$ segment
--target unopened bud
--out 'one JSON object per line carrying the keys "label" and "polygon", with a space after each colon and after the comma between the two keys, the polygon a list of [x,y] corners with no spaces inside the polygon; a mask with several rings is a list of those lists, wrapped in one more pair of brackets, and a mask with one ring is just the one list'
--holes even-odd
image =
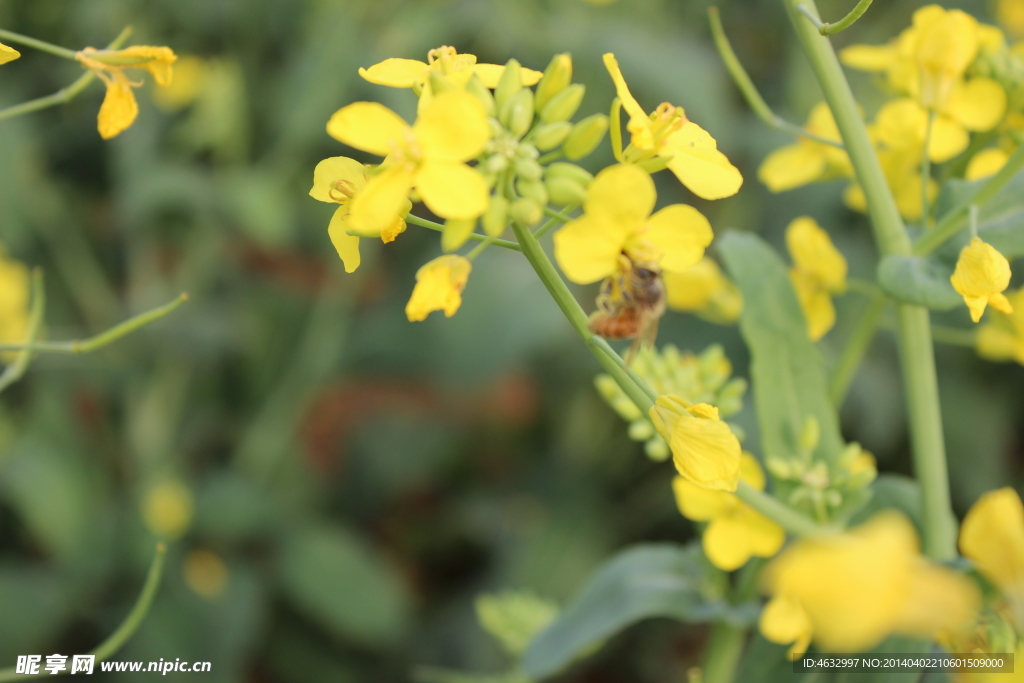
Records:
{"label": "unopened bud", "polygon": [[562,177],[571,179],[581,184],[584,188],[588,187],[594,176],[584,169],[574,164],[563,162],[555,162],[548,166],[546,172],[546,178]]}
{"label": "unopened bud", "polygon": [[466,90],[475,96],[484,106],[486,114],[490,117],[494,117],[496,110],[495,100],[491,92],[475,74],[466,84]]}
{"label": "unopened bud", "polygon": [[508,166],[508,159],[501,155],[496,154],[491,156],[484,162],[484,166],[487,171],[491,173],[499,173],[505,170]]}
{"label": "unopened bud", "polygon": [[601,142],[608,129],[608,117],[603,114],[595,114],[578,121],[563,145],[563,151],[568,159],[577,160],[589,155]]}
{"label": "unopened bud", "polygon": [[539,152],[536,146],[527,142],[521,142],[516,149],[515,154],[518,158],[531,159],[536,160],[539,156]]}
{"label": "unopened bud", "polygon": [[522,83],[522,69],[518,61],[514,59],[510,59],[506,64],[502,75],[496,88],[494,93],[495,101],[499,111],[502,109],[504,104],[523,88]]}
{"label": "unopened bud", "polygon": [[811,452],[817,447],[820,437],[820,427],[817,419],[813,416],[808,416],[803,423],[799,437],[799,446],[802,451]]}
{"label": "unopened bud", "polygon": [[575,205],[582,204],[586,197],[587,192],[585,187],[577,181],[571,178],[556,176],[545,179],[545,186],[552,203],[556,205]]}
{"label": "unopened bud", "polygon": [[551,98],[540,112],[541,119],[547,123],[568,120],[575,114],[581,103],[585,92],[585,86],[581,84],[572,84],[562,90]]}
{"label": "unopened bud", "polygon": [[547,205],[549,198],[544,183],[538,180],[526,180],[520,178],[516,183],[517,192],[522,196],[533,200],[542,206]]}
{"label": "unopened bud", "polygon": [[447,219],[445,224],[441,239],[442,250],[447,253],[457,250],[460,247],[468,240],[475,227],[476,219]]}
{"label": "unopened bud", "polygon": [[540,150],[545,151],[552,149],[562,144],[573,130],[573,125],[567,121],[561,121],[541,125],[537,128],[533,138],[537,148]]}
{"label": "unopened bud", "polygon": [[436,95],[456,89],[456,86],[447,78],[442,74],[435,71],[431,71],[429,77],[430,87],[432,94]]}
{"label": "unopened bud", "polygon": [[567,53],[554,56],[545,71],[543,76],[536,89],[536,106],[538,113],[556,95],[563,90],[571,83],[572,73],[572,63],[571,56]]}
{"label": "unopened bud", "polygon": [[499,118],[506,128],[515,138],[519,138],[526,134],[532,124],[534,115],[533,106],[533,90],[524,88],[506,102],[505,106],[499,108]]}
{"label": "unopened bud", "polygon": [[498,237],[504,230],[508,221],[509,205],[509,200],[505,197],[500,195],[496,195],[491,197],[488,208],[482,218],[484,232],[491,237]]}
{"label": "unopened bud", "polygon": [[509,210],[509,215],[516,224],[525,227],[531,227],[539,223],[543,215],[543,206],[534,200],[524,197],[512,201]]}
{"label": "unopened bud", "polygon": [[544,171],[543,167],[536,160],[519,158],[514,161],[514,168],[517,176],[525,180],[534,181],[540,180]]}

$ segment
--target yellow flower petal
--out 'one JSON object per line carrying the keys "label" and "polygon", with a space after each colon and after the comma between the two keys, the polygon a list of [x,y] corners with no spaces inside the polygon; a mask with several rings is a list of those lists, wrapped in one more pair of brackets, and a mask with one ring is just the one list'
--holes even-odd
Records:
{"label": "yellow flower petal", "polygon": [[745,538],[751,555],[767,558],[775,555],[782,547],[785,541],[785,532],[783,528],[773,521],[757,512],[748,506],[744,505],[739,510],[737,514],[739,522],[745,529]]}
{"label": "yellow flower petal", "polygon": [[21,53],[17,50],[1,43],[0,44],[0,65],[1,65],[14,60],[20,57]]}
{"label": "yellow flower petal", "polygon": [[1013,360],[1023,354],[1021,350],[1024,346],[1014,335],[1011,331],[990,324],[986,324],[979,328],[976,340],[976,348],[979,356],[988,360],[999,361]]}
{"label": "yellow flower petal", "polygon": [[418,82],[426,81],[429,67],[426,63],[417,60],[398,58],[389,58],[368,68],[359,68],[358,72],[360,76],[371,83],[398,88],[411,88]]}
{"label": "yellow flower petal", "polygon": [[465,91],[448,91],[435,96],[420,112],[413,130],[425,158],[440,161],[467,161],[478,156],[491,136],[486,113],[479,99]]}
{"label": "yellow flower petal", "polygon": [[975,236],[967,247],[962,248],[951,282],[955,290],[963,296],[974,322],[979,321],[987,305],[991,304],[1006,312],[1013,311],[1009,303],[1001,293],[1009,284],[1011,273],[1009,264],[1006,258],[990,245]]}
{"label": "yellow flower petal", "polygon": [[818,180],[826,170],[826,158],[819,146],[806,143],[802,141],[795,144],[780,148],[772,152],[762,163],[758,170],[758,177],[769,190],[776,193],[794,189]]}
{"label": "yellow flower petal", "polygon": [[648,219],[646,231],[642,233],[642,239],[654,244],[663,254],[660,265],[664,270],[677,272],[682,271],[698,263],[704,255],[705,248],[712,242],[713,234],[710,223],[698,210],[688,205],[677,204],[663,208]]}
{"label": "yellow flower petal", "polygon": [[839,52],[840,58],[845,65],[858,70],[873,72],[885,72],[896,58],[896,51],[893,45],[872,46],[859,44],[846,47]]}
{"label": "yellow flower petal", "polygon": [[[31,277],[29,269],[22,263],[6,257],[2,245],[0,245],[0,343],[24,343],[28,341],[30,292],[31,288]],[[14,354],[3,354],[0,358],[9,361]]]}
{"label": "yellow flower petal", "polygon": [[381,156],[387,156],[391,151],[396,141],[404,140],[410,128],[402,118],[386,107],[376,102],[356,102],[345,107],[334,113],[327,124],[327,133],[337,140],[352,147]]}
{"label": "yellow flower petal", "polygon": [[98,114],[98,130],[102,138],[111,139],[130,127],[138,115],[138,106],[128,79],[122,72],[116,71],[108,76],[105,80],[106,86],[106,93]]}
{"label": "yellow flower petal", "polygon": [[458,162],[426,160],[415,174],[415,186],[427,207],[438,216],[448,219],[471,219],[482,215],[487,209],[489,193],[486,181],[478,171]]}
{"label": "yellow flower petal", "polygon": [[836,315],[832,300],[828,292],[819,281],[805,273],[795,269],[789,272],[800,304],[808,324],[808,333],[811,341],[818,341],[834,326]]}
{"label": "yellow flower petal", "polygon": [[942,111],[971,131],[980,132],[991,130],[1001,121],[1006,111],[1007,103],[1007,95],[1002,86],[994,80],[987,78],[974,78],[965,82],[960,82],[953,89]]}
{"label": "yellow flower petal", "polygon": [[949,160],[958,155],[966,149],[970,141],[970,137],[967,131],[958,123],[940,114],[934,119],[929,144],[929,158],[936,163],[942,163]]}
{"label": "yellow flower petal", "polygon": [[610,222],[629,226],[631,230],[638,230],[654,207],[656,199],[655,183],[647,173],[631,165],[620,164],[606,168],[598,173],[588,189],[584,207],[586,213],[600,216]]}
{"label": "yellow flower petal", "polygon": [[736,497],[723,491],[712,490],[695,485],[682,476],[675,476],[672,482],[673,491],[678,509],[683,516],[694,521],[708,521],[720,516],[737,505]]}
{"label": "yellow flower petal", "polygon": [[1024,36],[1024,0],[998,0],[995,6],[997,20],[1000,25],[1006,28],[1008,32],[1018,37]]}
{"label": "yellow flower petal", "polygon": [[709,524],[702,537],[702,546],[706,555],[714,566],[725,571],[732,571],[744,565],[752,556],[751,549],[748,539],[748,529],[738,517],[729,515],[714,518]]}
{"label": "yellow flower petal", "polygon": [[728,323],[737,320],[742,310],[743,302],[742,297],[735,285],[726,278],[716,262],[706,257],[695,265],[682,271],[667,271],[663,273],[668,307],[674,310],[699,312],[710,315],[713,320]]}
{"label": "yellow flower petal", "polygon": [[130,65],[133,68],[138,68],[148,70],[158,85],[167,87],[171,82],[173,71],[173,65],[177,58],[174,52],[168,47],[162,47],[138,45],[118,50],[115,54],[120,57],[149,59],[151,61]]}
{"label": "yellow flower petal", "polygon": [[208,80],[213,67],[206,60],[193,56],[186,56],[178,58],[174,65],[174,79],[166,85],[159,87],[152,92],[154,102],[162,109],[169,112],[175,112],[194,102],[199,96]]}
{"label": "yellow flower petal", "polygon": [[555,258],[567,279],[578,284],[587,284],[596,282],[615,273],[624,244],[629,234],[628,226],[609,220],[602,215],[585,213],[584,215],[568,223],[556,232],[553,238]]}
{"label": "yellow flower petal", "polygon": [[422,321],[434,310],[444,311],[446,317],[451,317],[462,304],[461,296],[471,271],[471,264],[467,259],[454,255],[446,255],[430,261],[416,272],[416,284],[405,309],[409,321]]}
{"label": "yellow flower petal", "polygon": [[[495,89],[498,85],[505,69],[505,65],[485,64],[476,64],[473,68],[473,72],[480,78],[482,83],[489,89]],[[522,86],[529,87],[538,83],[543,76],[543,72],[521,67]]]}
{"label": "yellow flower petal", "polygon": [[319,201],[331,203],[340,203],[342,197],[334,186],[339,181],[346,181],[352,185],[352,196],[366,184],[366,170],[363,164],[351,158],[339,156],[325,159],[318,163],[314,171],[314,182],[309,194],[313,198]]}
{"label": "yellow flower petal", "polygon": [[999,171],[1005,164],[1009,157],[1007,153],[1001,149],[997,148],[989,148],[979,152],[972,157],[965,172],[965,179],[972,181],[979,180],[993,175]]}
{"label": "yellow flower petal", "polygon": [[749,453],[743,452],[741,456],[740,465],[740,479],[756,490],[763,491],[765,487],[765,475],[757,459]]}
{"label": "yellow flower petal", "polygon": [[721,420],[715,407],[705,404],[688,405],[676,395],[659,396],[649,415],[656,428],[670,446],[678,473],[696,485],[715,490],[735,491],[738,484],[741,453],[739,442],[726,423]]}
{"label": "yellow flower petal", "polygon": [[653,138],[650,131],[651,121],[647,114],[632,95],[622,75],[621,70],[613,53],[607,53],[603,55],[604,63],[613,81],[617,96],[630,118],[626,128],[633,134],[633,144],[642,149],[650,149],[653,145]]}
{"label": "yellow flower petal", "polygon": [[355,196],[350,205],[351,213],[350,223],[352,228],[364,235],[379,234],[390,227],[400,215],[414,181],[413,174],[401,166],[393,166],[384,170],[369,180],[364,188]]}
{"label": "yellow flower petal", "polygon": [[828,234],[811,217],[799,217],[791,222],[786,230],[786,244],[796,268],[818,280],[829,292],[840,292],[844,290],[847,271],[847,264],[845,258],[834,246]]}
{"label": "yellow flower petal", "polygon": [[813,632],[813,627],[809,616],[800,603],[784,596],[778,596],[769,601],[762,612],[759,622],[759,628],[763,636],[770,641],[780,644],[794,643],[788,654],[792,660],[806,652],[811,640]]}
{"label": "yellow flower petal", "polygon": [[339,206],[333,215],[328,228],[329,237],[343,263],[346,273],[352,273],[357,269],[361,262],[359,247],[360,238],[346,233],[349,227],[349,208],[345,206]]}
{"label": "yellow flower petal", "polygon": [[964,519],[960,532],[959,547],[962,554],[974,562],[980,572],[1004,593],[1019,603],[1024,602],[1024,508],[1018,495],[1012,488],[1007,487],[986,493],[973,505]]}
{"label": "yellow flower petal", "polygon": [[665,151],[674,155],[672,160],[667,164],[669,168],[685,186],[701,198],[712,200],[731,196],[737,193],[743,181],[740,171],[716,148],[716,143],[712,136],[695,123],[689,122],[666,140]]}

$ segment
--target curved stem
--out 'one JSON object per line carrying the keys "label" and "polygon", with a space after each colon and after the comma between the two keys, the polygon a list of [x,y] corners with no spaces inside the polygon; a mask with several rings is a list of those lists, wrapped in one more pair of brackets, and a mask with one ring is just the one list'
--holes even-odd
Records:
{"label": "curved stem", "polygon": [[[500,239],[490,237],[476,233],[472,233],[469,237],[470,240],[481,242],[487,242],[496,246],[516,251],[522,251],[519,244],[511,241]],[[415,225],[440,232],[444,231],[444,225],[410,214],[405,217],[406,222]]]}
{"label": "curved stem", "polygon": [[171,313],[188,299],[188,295],[183,293],[167,304],[137,315],[106,331],[84,340],[78,340],[55,342],[32,342],[28,344],[0,344],[0,351],[25,350],[23,351],[71,354],[80,354],[92,352],[109,344]]}
{"label": "curved stem", "polygon": [[871,5],[873,0],[859,0],[858,4],[840,21],[833,23],[823,22],[816,16],[803,6],[797,8],[808,18],[822,36],[827,36],[836,34],[847,28],[857,21],[867,10]]}
{"label": "curved stem", "polygon": [[736,55],[725,33],[717,7],[709,7],[708,12],[709,22],[713,38],[721,58],[727,69],[749,105],[756,115],[769,126],[788,133],[842,149],[842,143],[819,136],[781,118],[774,113],[758,91]]}
{"label": "curved stem", "polygon": [[76,60],[76,52],[72,50],[65,48],[40,40],[9,31],[0,29],[0,39],[34,48],[67,59]]}
{"label": "curved stem", "polygon": [[754,488],[741,480],[738,485],[735,495],[742,501],[758,512],[774,521],[791,533],[798,536],[818,536],[833,533],[837,531],[831,527],[820,525],[801,513],[794,510],[770,495]]}
{"label": "curved stem", "polygon": [[837,408],[841,406],[856,372],[872,340],[888,301],[887,295],[877,290],[872,296],[847,341],[830,381],[829,388],[829,395],[832,402]]}
{"label": "curved stem", "polygon": [[579,205],[568,205],[563,208],[559,216],[553,216],[546,222],[539,227],[533,234],[535,238],[539,239],[554,227],[558,225],[567,222],[563,217],[568,218],[568,214],[572,213]]}

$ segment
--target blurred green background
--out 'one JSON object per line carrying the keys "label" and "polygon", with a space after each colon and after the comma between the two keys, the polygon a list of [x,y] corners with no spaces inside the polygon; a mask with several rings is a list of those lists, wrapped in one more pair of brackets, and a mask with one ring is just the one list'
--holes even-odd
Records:
{"label": "blurred green background", "polygon": [[[676,513],[669,486],[671,466],[650,462],[592,388],[597,367],[520,256],[493,248],[477,261],[459,314],[412,324],[402,314],[418,266],[440,252],[436,234],[414,227],[386,248],[365,240],[360,271],[346,276],[325,233],[332,209],[307,197],[316,161],[348,151],[323,131],[330,113],[352,100],[375,99],[410,117],[413,95],[363,82],[355,71],[390,56],[424,59],[427,50],[447,43],[495,64],[514,58],[542,70],[554,52],[572,52],[576,79],[589,88],[580,115],[606,111],[613,93],[600,54],[615,51],[635,95],[648,110],[668,99],[711,132],[748,180],[738,196],[711,204],[699,201],[663,172],[660,203],[697,204],[717,228],[759,231],[777,245],[789,220],[808,213],[829,229],[859,278],[872,278],[874,256],[865,219],[841,207],[842,182],[771,196],[754,173],[765,153],[789,140],[749,114],[721,66],[707,33],[705,0],[625,0],[601,6],[578,0],[315,0],[91,0],[17,0],[0,4],[0,26],[75,49],[104,45],[130,23],[135,44],[165,45],[204,62],[191,103],[157,107],[151,84],[138,91],[142,112],[135,126],[112,142],[101,141],[94,124],[103,89],[95,85],[67,106],[0,123],[0,237],[12,256],[46,271],[49,336],[56,339],[86,336],[187,290],[192,300],[171,317],[90,357],[40,357],[24,380],[0,397],[0,666],[12,666],[18,654],[85,653],[113,629],[134,601],[160,529],[173,536],[164,583],[146,624],[115,660],[210,660],[209,681],[405,681],[416,664],[496,672],[503,656],[476,624],[472,599],[481,592],[520,587],[563,603],[600,560],[631,541],[692,539],[693,527]],[[984,363],[965,349],[938,349],[955,502],[961,514],[980,492],[1021,479],[1024,370]],[[819,96],[777,0],[722,2],[726,30],[762,92],[779,113],[800,124]],[[909,472],[907,436],[892,334],[881,332],[843,410],[844,434],[876,454],[882,471]],[[578,682],[682,680],[697,661],[706,630],[657,620],[633,628],[559,679]],[[54,92],[78,76],[79,66],[24,48],[24,57],[0,70],[0,107]],[[693,351],[721,342],[742,377],[748,360],[737,330],[670,312],[659,339]],[[882,42],[906,26],[917,1],[882,1],[835,43]],[[838,301],[840,321],[821,346],[834,359],[864,298],[850,293]],[[869,77],[852,79],[868,112],[881,100]],[[851,2],[821,0],[826,19],[844,15]],[[593,172],[612,161],[607,144],[585,162]],[[756,424],[748,406],[738,419],[756,446]],[[991,22],[987,4],[952,2]],[[940,317],[948,325],[968,325],[966,309]],[[595,290],[579,289],[589,310]]]}

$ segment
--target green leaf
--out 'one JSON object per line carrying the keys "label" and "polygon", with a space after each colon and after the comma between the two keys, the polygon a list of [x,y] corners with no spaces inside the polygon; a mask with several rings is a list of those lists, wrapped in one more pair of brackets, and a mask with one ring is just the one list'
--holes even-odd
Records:
{"label": "green leaf", "polygon": [[980,221],[978,234],[981,239],[990,244],[1009,259],[1024,256],[1024,201],[1022,201],[1021,210],[994,220]]}
{"label": "green leaf", "polygon": [[368,646],[384,645],[397,639],[406,626],[409,610],[407,595],[396,571],[358,538],[342,528],[322,526],[310,528],[299,528],[289,535],[282,550],[280,577],[285,593],[294,606],[341,640],[353,640]]}
{"label": "green leaf", "polygon": [[541,679],[557,672],[577,658],[590,652],[612,635],[641,620],[656,617],[666,617],[688,622],[703,622],[722,617],[740,622],[756,620],[757,608],[732,608],[720,598],[720,589],[713,584],[710,568],[697,544],[685,547],[669,544],[645,544],[626,549],[599,567],[559,617],[530,643],[523,659],[523,669],[532,678]]}
{"label": "green leaf", "polygon": [[479,622],[486,631],[499,641],[509,654],[518,657],[524,652],[532,639],[555,619],[558,613],[558,606],[552,602],[525,592],[507,591],[501,594],[495,595],[485,594],[478,597],[475,606]]}
{"label": "green leaf", "polygon": [[954,270],[950,265],[931,258],[897,255],[890,255],[882,258],[877,270],[878,282],[885,292],[900,301],[937,310],[949,310],[963,304],[963,298],[953,289],[950,279]]}
{"label": "green leaf", "polygon": [[834,463],[844,449],[836,413],[828,396],[825,370],[817,349],[807,334],[807,324],[794,291],[785,265],[769,245],[754,235],[733,232],[723,236],[718,244],[728,270],[742,292],[745,302],[740,324],[741,332],[752,356],[751,365],[752,386],[759,422],[765,460],[799,458],[799,436],[809,417],[817,420],[820,435],[814,454],[819,459]]}
{"label": "green leaf", "polygon": [[[978,236],[1009,258],[1024,256],[1024,173],[1008,183],[1006,187],[988,202],[979,208],[978,227]],[[988,179],[971,182],[953,178],[945,183],[937,203],[937,216],[943,216],[951,210],[967,201]],[[950,245],[942,250],[942,254],[950,258],[955,258],[956,254],[968,241],[968,234],[966,230],[950,241]]]}

